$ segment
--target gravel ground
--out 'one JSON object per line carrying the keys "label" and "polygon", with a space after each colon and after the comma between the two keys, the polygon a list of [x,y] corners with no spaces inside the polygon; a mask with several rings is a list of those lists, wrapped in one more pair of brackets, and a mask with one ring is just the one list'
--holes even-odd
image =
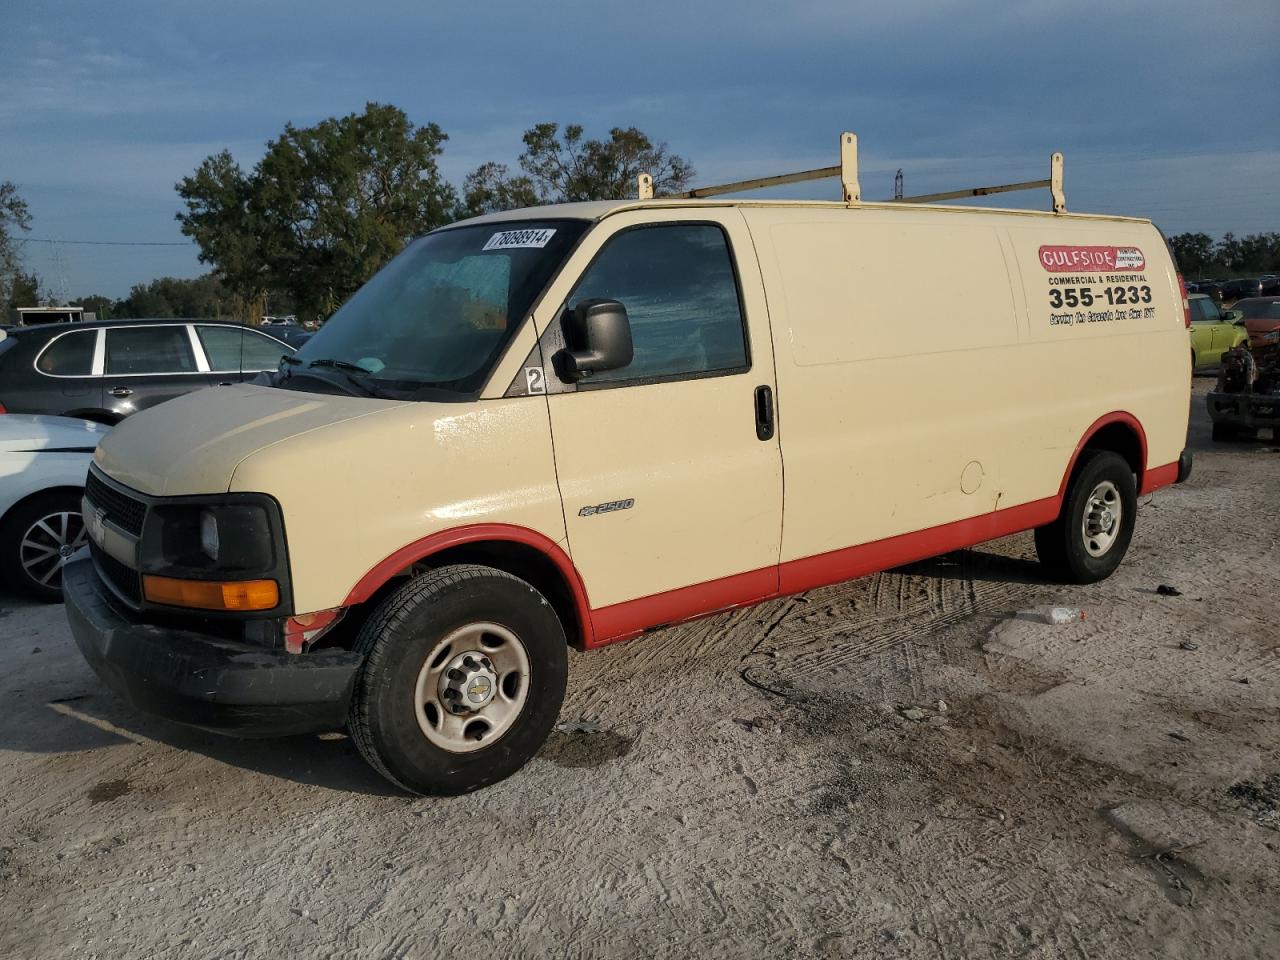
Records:
{"label": "gravel ground", "polygon": [[[1193,411],[1194,479],[1143,504],[1129,557],[1111,580],[1091,587],[1050,586],[1038,576],[1029,535],[666,631],[595,653],[573,655],[564,728],[520,775],[474,796],[443,800],[402,797],[366,768],[343,735],[243,743],[184,730],[127,710],[100,686],[74,649],[61,611],[0,596],[0,891],[0,957],[433,957],[445,955],[803,957],[1275,957],[1280,952],[1280,633],[1275,626],[1280,575],[1280,457],[1271,444],[1211,445],[1201,398],[1211,381],[1199,377]],[[1013,615],[1044,603],[1084,608],[1087,621],[1054,627]]]}

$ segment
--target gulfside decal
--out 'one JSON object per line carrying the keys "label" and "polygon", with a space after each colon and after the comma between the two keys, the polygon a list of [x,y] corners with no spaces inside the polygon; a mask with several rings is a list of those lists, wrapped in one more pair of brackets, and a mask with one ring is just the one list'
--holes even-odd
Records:
{"label": "gulfside decal", "polygon": [[1044,245],[1039,248],[1038,257],[1040,264],[1047,273],[1047,294],[1048,322],[1050,326],[1068,326],[1147,319],[1155,315],[1154,295],[1145,275],[1146,262],[1142,249],[1135,247],[1062,245]]}

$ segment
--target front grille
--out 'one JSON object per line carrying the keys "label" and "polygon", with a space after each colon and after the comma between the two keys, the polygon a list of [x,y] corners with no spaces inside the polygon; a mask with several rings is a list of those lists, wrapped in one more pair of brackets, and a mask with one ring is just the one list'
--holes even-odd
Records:
{"label": "front grille", "polygon": [[140,573],[112,557],[90,542],[90,550],[92,558],[100,574],[111,585],[128,601],[134,604],[140,604],[142,597]]}
{"label": "front grille", "polygon": [[135,536],[141,535],[147,506],[142,502],[119,491],[100,480],[94,472],[90,471],[87,478],[85,492],[86,499],[97,508],[104,511],[106,518],[123,530]]}

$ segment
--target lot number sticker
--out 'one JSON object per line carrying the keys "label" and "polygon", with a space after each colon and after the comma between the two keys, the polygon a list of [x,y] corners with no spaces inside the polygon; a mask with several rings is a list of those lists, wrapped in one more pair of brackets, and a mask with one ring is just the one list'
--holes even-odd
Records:
{"label": "lot number sticker", "polygon": [[503,231],[493,234],[483,246],[482,251],[524,248],[544,248],[556,232],[554,228],[544,228],[542,229],[532,229]]}

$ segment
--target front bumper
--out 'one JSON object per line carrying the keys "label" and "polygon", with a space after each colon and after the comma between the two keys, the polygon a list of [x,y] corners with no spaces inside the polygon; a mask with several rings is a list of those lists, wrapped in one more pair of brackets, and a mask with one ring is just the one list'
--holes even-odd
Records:
{"label": "front bumper", "polygon": [[1213,422],[1249,428],[1264,427],[1280,428],[1280,395],[1273,393],[1262,393],[1242,392],[1232,393],[1213,391],[1207,395],[1206,402],[1210,417]]}
{"label": "front bumper", "polygon": [[279,736],[335,730],[344,727],[360,655],[344,650],[325,650],[298,655],[256,647],[193,631],[141,622],[120,611],[87,556],[83,554],[63,567],[63,591],[72,634],[85,659],[108,687],[134,707],[191,726],[244,737]]}

